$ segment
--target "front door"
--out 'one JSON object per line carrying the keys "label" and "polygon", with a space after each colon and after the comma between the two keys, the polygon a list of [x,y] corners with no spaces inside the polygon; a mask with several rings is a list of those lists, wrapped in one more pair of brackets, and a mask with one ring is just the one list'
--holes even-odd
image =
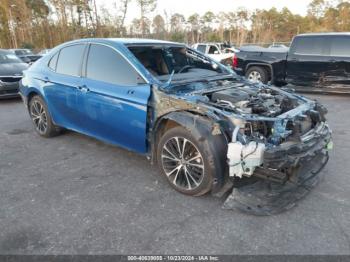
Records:
{"label": "front door", "polygon": [[296,86],[311,87],[321,87],[324,81],[326,72],[328,71],[329,49],[326,44],[323,38],[319,36],[303,36],[299,37],[296,37],[294,41],[293,40],[293,45],[290,51],[287,59],[286,76],[286,82]]}
{"label": "front door", "polygon": [[350,88],[350,35],[346,36],[329,36],[330,48],[329,69],[325,83],[326,87],[333,89],[338,88],[342,89],[343,88]]}
{"label": "front door", "polygon": [[136,71],[132,65],[115,49],[108,46],[97,44],[91,44],[88,53],[86,61],[85,76],[80,90],[79,99],[79,112],[82,124],[81,128],[82,132],[114,144],[117,144],[129,149],[142,153],[146,152],[147,148],[146,140],[147,128],[147,106],[150,93],[150,87]]}

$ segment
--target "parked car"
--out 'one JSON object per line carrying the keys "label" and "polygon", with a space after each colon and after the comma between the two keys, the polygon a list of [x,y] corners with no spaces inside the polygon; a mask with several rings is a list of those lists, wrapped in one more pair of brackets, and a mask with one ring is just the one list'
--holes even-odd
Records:
{"label": "parked car", "polygon": [[233,51],[235,49],[228,49],[225,51],[223,50],[225,49],[221,49],[219,45],[215,43],[211,43],[207,44],[203,43],[198,43],[191,46],[195,49],[207,55],[216,61],[221,63],[232,67],[234,54],[233,52],[229,52],[227,50]]}
{"label": "parked car", "polygon": [[[302,195],[314,184],[318,173],[324,166],[328,158],[327,148],[331,145],[330,130],[325,119],[326,109],[315,101],[269,86],[253,84],[236,75],[233,71],[199,52],[182,44],[155,40],[135,39],[85,39],[69,42],[58,46],[27,70],[21,82],[20,92],[36,130],[40,136],[51,137],[59,134],[62,128],[73,130],[145,155],[158,164],[160,171],[174,189],[187,195],[198,196],[211,192],[218,195],[234,186],[234,195],[229,198],[246,211],[268,214],[281,211]],[[278,191],[273,193],[269,192],[264,199],[263,192],[269,189]],[[257,184],[257,179],[273,186]],[[251,201],[255,193],[259,195],[259,200]],[[244,178],[248,180],[243,184],[238,183]],[[295,198],[291,196],[294,188],[296,193]],[[288,199],[279,204],[287,195]],[[288,190],[288,194],[283,194],[283,190]]]}
{"label": "parked car", "polygon": [[30,64],[36,61],[42,57],[42,55],[35,55],[31,50],[27,49],[10,49],[10,51],[20,58],[23,62]]}
{"label": "parked car", "polygon": [[19,82],[22,77],[22,72],[28,68],[28,65],[25,63],[12,53],[6,50],[0,49],[0,99],[3,98],[18,97],[19,87]]}
{"label": "parked car", "polygon": [[279,86],[290,84],[297,90],[307,92],[311,91],[318,92],[329,92],[350,93],[350,33],[319,33],[317,34],[304,34],[296,36],[293,40],[289,49],[275,49],[257,48],[248,50],[243,48],[238,54],[234,68],[237,73],[245,76],[252,81],[260,81],[264,83],[270,82]]}

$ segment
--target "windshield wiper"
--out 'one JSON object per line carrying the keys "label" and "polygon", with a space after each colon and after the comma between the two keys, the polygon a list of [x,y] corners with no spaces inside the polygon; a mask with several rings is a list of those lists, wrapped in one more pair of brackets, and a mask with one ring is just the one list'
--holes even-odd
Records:
{"label": "windshield wiper", "polygon": [[175,71],[176,70],[173,70],[168,79],[168,80],[161,85],[161,88],[167,89],[170,85],[172,81]]}

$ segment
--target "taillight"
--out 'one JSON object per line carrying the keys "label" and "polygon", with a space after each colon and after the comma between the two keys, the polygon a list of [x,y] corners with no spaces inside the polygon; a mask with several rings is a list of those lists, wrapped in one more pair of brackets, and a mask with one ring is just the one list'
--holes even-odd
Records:
{"label": "taillight", "polygon": [[238,66],[238,59],[236,55],[234,55],[232,59],[232,64],[233,68],[237,68]]}

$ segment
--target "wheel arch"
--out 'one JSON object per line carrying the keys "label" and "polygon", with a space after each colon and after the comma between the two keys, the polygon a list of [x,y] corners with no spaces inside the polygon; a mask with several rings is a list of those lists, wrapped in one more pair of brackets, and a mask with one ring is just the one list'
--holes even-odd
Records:
{"label": "wheel arch", "polygon": [[29,90],[25,97],[26,101],[25,100],[25,104],[27,108],[28,109],[29,109],[29,105],[31,100],[34,96],[39,96],[43,99],[44,99],[42,95],[39,91],[35,89],[30,89],[32,90]]}
{"label": "wheel arch", "polygon": [[274,77],[274,72],[273,68],[271,64],[265,63],[251,62],[253,63],[248,63],[246,66],[245,71],[246,73],[249,69],[250,68],[255,66],[257,67],[261,67],[265,69],[267,69],[268,76],[270,81],[273,81]]}
{"label": "wheel arch", "polygon": [[52,119],[52,121],[56,126],[57,124],[54,118],[53,117],[52,112],[51,114],[50,106],[47,102],[44,95],[37,89],[35,88],[29,89],[25,97],[26,99],[26,100],[25,104],[29,113],[29,109],[31,98],[32,100],[34,96],[38,96],[45,102],[48,109],[48,115],[49,113]]}
{"label": "wheel arch", "polygon": [[27,97],[27,101],[28,105],[29,103],[33,97],[37,95],[42,97],[42,95],[37,91],[32,90],[28,93]]}
{"label": "wheel arch", "polygon": [[213,172],[214,176],[212,191],[213,194],[217,193],[224,185],[228,177],[228,172],[226,162],[227,143],[228,139],[225,134],[221,129],[219,124],[213,119],[207,115],[196,113],[198,112],[184,111],[176,111],[164,115],[157,120],[154,126],[153,133],[151,154],[152,162],[156,161],[156,151],[159,140],[166,131],[174,127],[180,126],[186,129],[202,143],[207,145],[208,150],[211,150],[212,159],[209,160],[210,164],[215,172]]}

